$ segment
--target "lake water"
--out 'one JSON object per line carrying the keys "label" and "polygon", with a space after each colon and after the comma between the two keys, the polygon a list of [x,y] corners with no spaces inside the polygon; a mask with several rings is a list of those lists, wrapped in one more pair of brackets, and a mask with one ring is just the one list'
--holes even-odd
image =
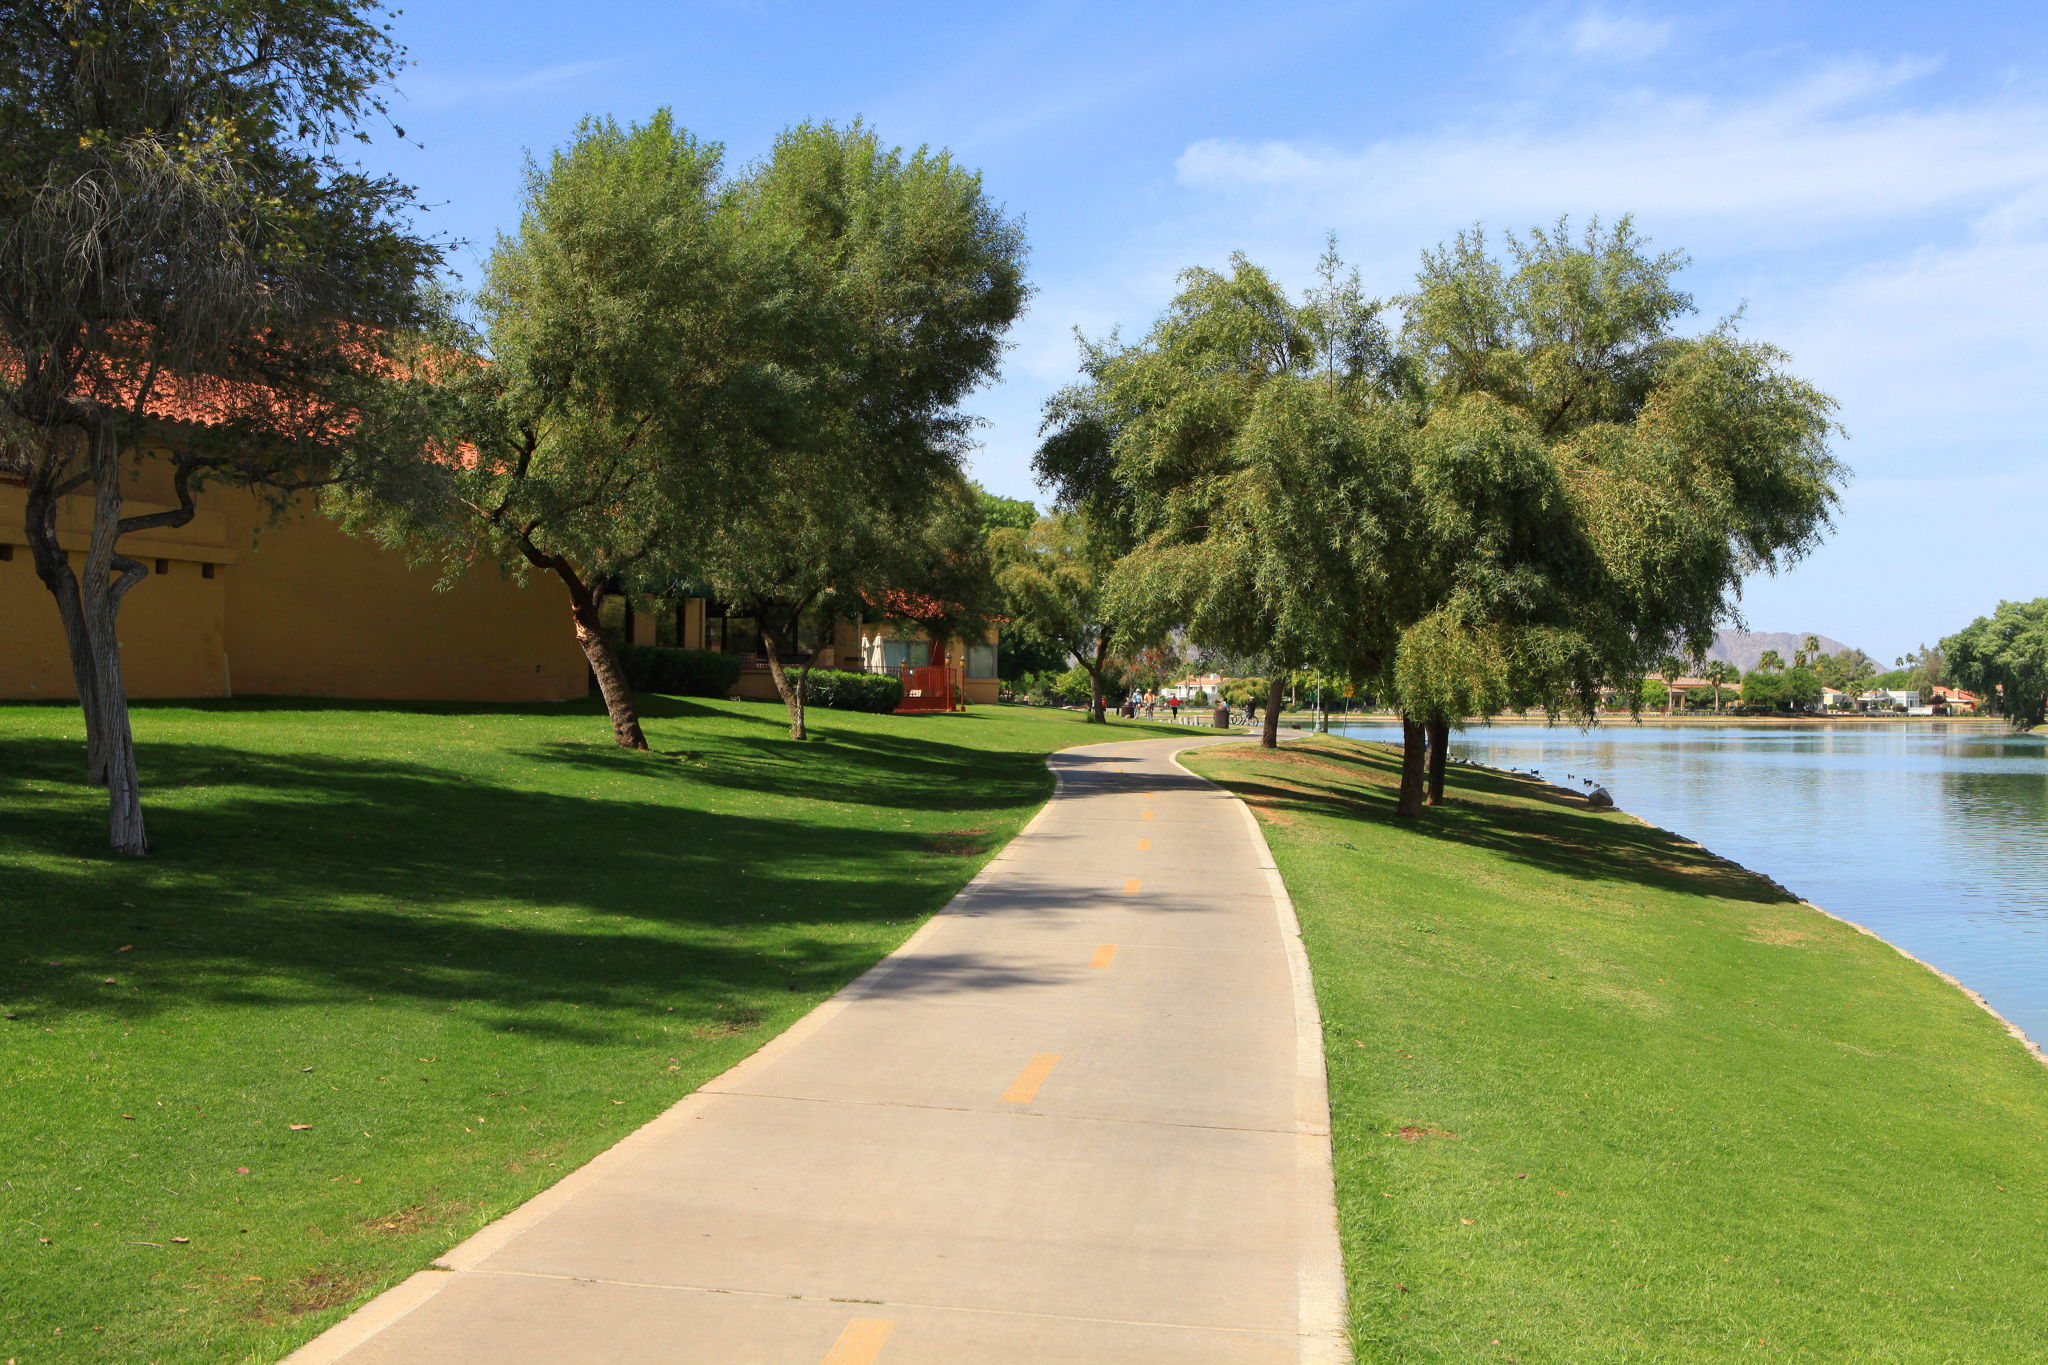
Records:
{"label": "lake water", "polygon": [[[1995,729],[1906,722],[1786,728],[1631,724],[1621,720],[1588,730],[1530,725],[1475,726],[1452,737],[1452,754],[1500,767],[1532,771],[1570,788],[1587,776],[1606,786],[1620,807],[1774,879],[1802,898],[1868,928],[1969,985],[2036,1041],[2048,1046],[2048,742]],[[1360,738],[1399,740],[1397,725],[1332,726]]]}

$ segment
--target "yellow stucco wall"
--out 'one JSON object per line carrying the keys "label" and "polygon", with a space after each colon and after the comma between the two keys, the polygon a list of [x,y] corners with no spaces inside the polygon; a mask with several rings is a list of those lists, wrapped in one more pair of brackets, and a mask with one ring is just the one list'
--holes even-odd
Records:
{"label": "yellow stucco wall", "polygon": [[389,699],[508,701],[568,699],[587,694],[587,666],[572,634],[566,590],[554,578],[535,576],[523,585],[487,565],[472,570],[446,591],[437,590],[434,570],[410,567],[402,555],[348,534],[312,510],[271,525],[252,497],[230,493],[229,522],[251,542],[242,562],[227,574],[227,650],[237,692]]}
{"label": "yellow stucco wall", "polygon": [[[204,579],[198,562],[174,558],[127,594],[122,619],[123,658],[131,695],[138,698],[219,696],[225,694],[223,598],[224,577]],[[55,602],[35,573],[27,548],[19,539],[6,541],[13,528],[0,524],[0,540],[15,546],[10,558],[0,561],[0,698],[72,698],[75,690]]]}
{"label": "yellow stucco wall", "polygon": [[[519,583],[484,565],[441,592],[435,570],[411,568],[402,555],[345,533],[302,496],[282,520],[246,491],[213,488],[201,494],[199,513],[184,527],[125,536],[119,548],[153,569],[125,598],[120,624],[125,681],[135,698],[195,698],[261,694],[405,700],[541,701],[582,697],[587,691],[587,668],[570,629],[566,591],[550,576]],[[34,572],[24,533],[22,489],[0,483],[0,585],[0,699],[75,696],[56,607]],[[165,508],[172,500],[167,466],[144,460],[124,491],[127,515]],[[817,666],[858,666],[863,654],[863,626],[842,620]],[[61,509],[60,532],[77,565],[85,545],[90,502],[80,495]],[[704,644],[706,603],[685,602],[679,643],[696,649]],[[768,699],[776,695],[766,668],[744,670],[733,694]],[[1000,686],[994,679],[967,679],[969,702],[993,702]],[[642,611],[633,620],[636,641],[653,643],[656,618]]]}
{"label": "yellow stucco wall", "polygon": [[774,686],[772,675],[764,668],[744,668],[730,695],[739,698],[762,700],[780,699]]}
{"label": "yellow stucco wall", "polygon": [[[229,682],[224,671],[224,588],[237,554],[228,545],[225,517],[207,510],[184,527],[127,536],[120,551],[143,561],[153,571],[124,598],[120,629],[124,672],[130,696],[141,698],[226,696]],[[0,543],[11,551],[0,563],[0,698],[74,698],[75,691],[56,605],[35,572],[23,525],[26,493],[18,487],[0,485]],[[76,568],[81,567],[88,529],[89,503],[73,498],[59,512],[58,533]],[[157,510],[167,504],[137,495],[123,510],[131,516]]]}
{"label": "yellow stucco wall", "polygon": [[[581,698],[588,688],[586,666],[570,632],[565,591],[551,578],[522,587],[488,566],[472,572],[445,593],[435,590],[435,572],[410,568],[402,555],[347,535],[302,496],[279,522],[248,493],[215,488],[200,495],[200,513],[186,527],[123,537],[121,551],[148,563],[153,572],[126,596],[120,618],[124,679],[133,698],[195,698],[257,693],[364,698],[512,701]],[[23,490],[0,485],[0,543],[15,547],[0,563],[0,698],[75,697],[56,607],[34,572],[22,527]],[[170,496],[163,471],[146,465],[127,490],[129,515],[165,506]],[[83,550],[87,503],[80,497],[61,510],[60,531],[69,550]]]}

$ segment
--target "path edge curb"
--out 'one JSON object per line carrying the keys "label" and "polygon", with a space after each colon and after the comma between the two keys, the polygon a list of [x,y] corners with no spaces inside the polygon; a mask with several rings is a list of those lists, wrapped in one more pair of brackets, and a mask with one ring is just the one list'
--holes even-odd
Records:
{"label": "path edge curb", "polygon": [[1172,765],[1234,802],[1262,859],[1288,963],[1296,1025],[1297,1122],[1300,1126],[1297,1169],[1301,1182],[1299,1225],[1303,1258],[1299,1273],[1298,1331],[1303,1365],[1352,1365],[1347,1292],[1336,1209],[1331,1118],[1320,1012],[1314,993],[1312,971],[1302,938],[1298,916],[1258,817],[1241,797],[1183,764],[1180,756],[1190,747],[1211,747],[1191,744],[1170,754]]}

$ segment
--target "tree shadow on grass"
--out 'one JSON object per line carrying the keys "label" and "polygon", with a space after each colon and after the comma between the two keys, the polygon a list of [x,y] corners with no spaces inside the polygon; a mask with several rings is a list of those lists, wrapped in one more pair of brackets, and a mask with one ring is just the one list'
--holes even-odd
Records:
{"label": "tree shadow on grass", "polygon": [[[255,751],[211,744],[158,742],[148,745],[155,855],[143,861],[111,860],[99,845],[95,792],[77,782],[75,744],[39,738],[0,745],[0,916],[9,950],[0,961],[0,1030],[48,1022],[74,1010],[136,1018],[203,1001],[255,1005],[407,997],[574,1038],[562,1006],[702,1015],[769,990],[820,992],[838,987],[873,961],[875,934],[933,911],[964,881],[972,864],[932,850],[929,831],[881,828],[828,817],[720,812],[680,803],[510,788],[476,775],[417,762]],[[926,756],[905,759],[904,789],[943,776],[951,767]],[[1018,801],[1019,788],[984,775],[976,793],[987,804]],[[801,775],[778,771],[759,790],[797,790]]]}
{"label": "tree shadow on grass", "polygon": [[[323,714],[353,712],[449,717],[475,715],[495,717],[587,718],[604,733],[610,732],[603,700],[594,695],[551,702],[497,702],[364,699],[248,694],[230,698],[130,699],[131,712],[180,711],[227,716],[304,713]],[[703,719],[787,728],[787,718],[778,701],[739,711],[707,704],[704,700],[664,694],[635,693],[636,710],[642,719]],[[54,699],[34,701],[8,701],[7,706],[77,710],[74,700]]]}
{"label": "tree shadow on grass", "polygon": [[[836,730],[803,742],[769,736],[721,736],[715,748],[664,751],[672,765],[647,770],[661,780],[779,797],[914,810],[974,810],[1015,801],[1019,792],[1050,791],[1051,781],[1040,754],[968,749],[944,739]],[[601,744],[559,740],[520,752],[524,757],[593,771],[614,769],[616,756]]]}
{"label": "tree shadow on grass", "polygon": [[1256,775],[1226,774],[1220,779],[1254,805],[1282,811],[1304,810],[1346,821],[1373,823],[1415,838],[1452,841],[1488,850],[1540,870],[1584,880],[1634,883],[1667,891],[1758,903],[1786,903],[1797,899],[1768,881],[1670,833],[1612,813],[1596,812],[1580,797],[1542,784],[1476,767],[1454,766],[1447,775],[1446,802],[1412,821],[1394,816],[1400,773],[1398,749],[1363,741],[1324,742],[1266,754],[1246,749],[1228,751],[1226,761],[1257,765]]}

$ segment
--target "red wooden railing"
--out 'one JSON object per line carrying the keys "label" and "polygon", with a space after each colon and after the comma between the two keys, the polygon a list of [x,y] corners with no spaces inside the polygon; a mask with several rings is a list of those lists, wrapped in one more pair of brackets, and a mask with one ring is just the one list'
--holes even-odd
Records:
{"label": "red wooden railing", "polygon": [[960,696],[954,668],[944,665],[918,667],[905,665],[898,670],[903,683],[903,695],[896,709],[897,713],[941,712],[956,709]]}

